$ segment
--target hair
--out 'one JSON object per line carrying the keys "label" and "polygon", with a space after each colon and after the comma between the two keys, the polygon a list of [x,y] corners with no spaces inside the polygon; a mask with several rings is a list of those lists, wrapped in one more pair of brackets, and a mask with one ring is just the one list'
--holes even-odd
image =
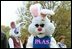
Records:
{"label": "hair", "polygon": [[60,40],[65,39],[65,35],[64,37],[63,35],[59,37],[59,41],[62,41]]}

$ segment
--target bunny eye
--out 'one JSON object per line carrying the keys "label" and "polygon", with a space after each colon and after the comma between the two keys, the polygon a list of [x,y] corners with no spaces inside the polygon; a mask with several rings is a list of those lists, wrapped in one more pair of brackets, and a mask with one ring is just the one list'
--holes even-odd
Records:
{"label": "bunny eye", "polygon": [[15,28],[14,33],[17,34],[18,34],[17,28]]}
{"label": "bunny eye", "polygon": [[44,27],[44,24],[40,24],[41,27]]}
{"label": "bunny eye", "polygon": [[40,25],[36,24],[34,25],[37,27]]}

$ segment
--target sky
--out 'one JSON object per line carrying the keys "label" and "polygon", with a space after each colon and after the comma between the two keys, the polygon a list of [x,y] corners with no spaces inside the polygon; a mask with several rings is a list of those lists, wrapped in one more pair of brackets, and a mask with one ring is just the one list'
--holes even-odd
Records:
{"label": "sky", "polygon": [[18,18],[17,13],[16,15],[17,8],[21,6],[22,5],[22,1],[1,1],[1,25],[10,26],[10,22],[12,21],[16,21]]}

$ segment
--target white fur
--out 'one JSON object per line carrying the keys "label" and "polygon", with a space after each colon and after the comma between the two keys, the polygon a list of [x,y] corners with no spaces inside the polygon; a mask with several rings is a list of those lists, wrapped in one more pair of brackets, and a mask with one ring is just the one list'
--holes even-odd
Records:
{"label": "white fur", "polygon": [[[37,16],[41,15],[40,14],[40,13],[44,14],[48,15],[46,14],[50,15],[54,15],[55,14],[53,10],[46,9],[42,9],[42,8],[41,4],[37,3],[38,4],[31,5],[30,8],[30,12],[33,17],[36,15],[34,14],[36,11],[36,13],[38,13]],[[34,10],[39,10],[38,11],[38,12],[37,11]],[[34,11],[35,11],[35,12],[32,12]]]}
{"label": "white fur", "polygon": [[52,35],[54,33],[55,27],[53,23],[46,23],[45,27],[46,33],[46,35]]}
{"label": "white fur", "polygon": [[36,35],[40,32],[37,31],[38,28],[35,27],[35,24],[44,24],[45,25],[42,29],[41,33],[44,33],[46,35],[52,35],[54,33],[55,27],[53,24],[54,23],[51,23],[49,19],[46,18],[45,21],[42,21],[41,17],[35,17],[32,21],[32,22],[29,26],[28,31],[32,34]]}
{"label": "white fur", "polygon": [[58,46],[54,38],[52,36],[50,44],[50,48],[58,48]]}
{"label": "white fur", "polygon": [[12,39],[10,37],[9,40],[8,40],[10,48],[14,48],[14,44]]}
{"label": "white fur", "polygon": [[[15,27],[13,30],[11,27],[9,35],[12,36],[17,40],[19,40],[17,39],[21,37],[21,33],[20,30],[24,23],[25,22],[22,22],[20,23],[17,25],[16,24],[17,31],[20,33],[16,34],[14,33]],[[9,40],[9,44],[10,48],[14,48],[14,46],[13,39],[9,38],[8,42]],[[20,39],[20,44],[22,49],[23,47],[23,45]]]}
{"label": "white fur", "polygon": [[43,9],[39,12],[45,14],[54,15],[55,13],[51,10],[47,9]]}
{"label": "white fur", "polygon": [[[55,27],[53,23],[50,22],[50,20],[47,18],[47,13],[48,15],[54,15],[54,12],[52,10],[49,10],[49,9],[40,9],[41,6],[38,7],[38,4],[35,4],[30,6],[30,11],[32,15],[33,16],[32,23],[29,25],[28,30],[31,35],[28,39],[27,46],[26,46],[27,48],[33,48],[33,38],[34,38],[34,36],[38,36],[40,38],[44,37],[44,36],[52,36],[53,33],[54,33]],[[51,37],[50,48],[58,48],[55,39],[53,37]],[[32,13],[32,11],[31,10],[33,10],[36,7],[39,10],[39,13],[38,14],[41,14],[42,13],[42,14],[46,14],[46,16],[44,16],[44,18],[41,15],[36,15],[36,17],[34,17],[34,15],[35,13]],[[42,28],[42,31],[38,31],[38,27],[35,26],[35,24],[44,24],[44,27],[41,27]],[[43,34],[39,34],[39,33],[43,33]],[[37,14],[37,11],[36,11],[36,14]],[[33,12],[35,12],[34,10]],[[40,4],[39,4],[40,5]],[[40,27],[40,26],[39,26]]]}
{"label": "white fur", "polygon": [[20,30],[23,25],[24,24],[26,23],[23,22],[19,23],[17,26],[16,24],[17,31],[20,33],[16,34],[14,33],[15,27],[13,30],[11,27],[9,35],[12,36],[16,37],[20,37],[21,35]]}
{"label": "white fur", "polygon": [[[41,8],[41,4],[37,3],[38,4],[31,5],[30,8],[30,12],[34,18],[35,14],[34,16],[33,11],[37,9],[38,11],[38,15],[36,16],[38,16],[42,7]],[[36,13],[37,13],[37,12],[36,11]]]}
{"label": "white fur", "polygon": [[28,39],[27,43],[26,48],[33,48],[33,40],[34,36],[32,34]]}
{"label": "white fur", "polygon": [[19,33],[18,34],[15,34],[14,32],[15,28],[13,29],[11,29],[9,33],[11,35],[9,36],[20,37],[21,35],[21,33],[19,32],[19,28],[17,28]]}

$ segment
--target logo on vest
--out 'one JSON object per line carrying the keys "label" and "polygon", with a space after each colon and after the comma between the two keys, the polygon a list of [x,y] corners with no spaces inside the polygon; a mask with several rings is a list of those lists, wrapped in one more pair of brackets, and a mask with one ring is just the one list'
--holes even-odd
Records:
{"label": "logo on vest", "polygon": [[49,44],[49,40],[45,40],[35,39],[35,44]]}

